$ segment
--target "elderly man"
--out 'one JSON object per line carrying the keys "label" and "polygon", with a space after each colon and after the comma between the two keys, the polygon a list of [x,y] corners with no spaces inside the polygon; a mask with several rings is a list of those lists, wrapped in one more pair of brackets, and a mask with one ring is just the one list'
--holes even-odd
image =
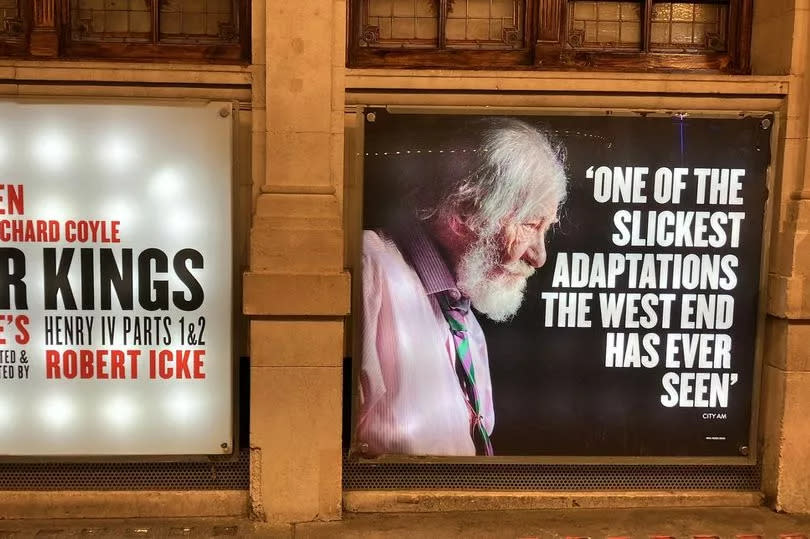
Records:
{"label": "elderly man", "polygon": [[409,204],[409,217],[390,229],[363,232],[363,327],[359,417],[355,427],[358,450],[367,455],[394,454],[417,455],[493,455],[490,437],[495,425],[486,341],[470,306],[495,321],[508,321],[521,306],[528,278],[547,260],[543,236],[556,221],[566,184],[561,148],[554,147],[543,133],[518,119],[494,118],[473,123],[462,146],[431,150],[439,164]]}

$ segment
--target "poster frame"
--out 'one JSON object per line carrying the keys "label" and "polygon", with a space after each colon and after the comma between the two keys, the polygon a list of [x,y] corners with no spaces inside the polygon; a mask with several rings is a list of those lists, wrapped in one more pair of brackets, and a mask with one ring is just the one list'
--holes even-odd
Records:
{"label": "poster frame", "polygon": [[231,382],[230,386],[231,418],[230,440],[223,443],[223,453],[210,454],[164,454],[34,455],[7,455],[0,453],[0,464],[69,464],[147,463],[232,462],[239,459],[237,448],[239,441],[239,380],[238,320],[237,299],[238,279],[241,275],[239,264],[235,256],[238,232],[236,224],[239,184],[238,179],[239,165],[239,117],[240,103],[236,99],[128,97],[30,96],[11,96],[3,98],[3,102],[31,104],[74,105],[139,105],[148,106],[197,107],[220,106],[220,116],[230,118],[231,142],[228,148],[231,162],[230,188],[228,193],[229,218],[227,223],[231,244],[230,255],[231,261],[230,324],[231,328],[230,359]]}
{"label": "poster frame", "polygon": [[[351,344],[345,348],[352,358],[351,385],[351,413],[349,443],[349,459],[366,464],[405,464],[409,463],[464,464],[542,464],[587,465],[611,464],[622,465],[757,465],[760,456],[759,431],[759,416],[764,354],[769,265],[771,244],[775,180],[779,142],[784,123],[781,109],[762,107],[750,109],[706,109],[686,106],[675,109],[610,107],[512,106],[382,104],[375,99],[372,104],[351,106],[346,110],[357,114],[356,128],[346,133],[347,146],[350,140],[355,155],[348,154],[345,183],[360,194],[355,199],[345,198],[347,222],[354,226],[347,226],[346,234],[358,238],[362,236],[363,159],[365,142],[365,123],[375,111],[384,110],[391,114],[418,114],[545,116],[608,116],[672,118],[676,116],[707,119],[736,119],[751,117],[769,121],[770,160],[765,171],[765,200],[761,243],[758,301],[756,317],[756,329],[748,445],[740,447],[740,456],[591,456],[569,455],[421,456],[387,454],[372,458],[366,457],[356,450],[355,429],[359,401],[357,367],[362,356],[358,323],[349,323]],[[362,279],[356,277],[362,274],[362,252],[358,241],[353,241],[347,252],[354,277],[352,281],[352,306],[362,305]],[[392,96],[381,95],[381,102]]]}

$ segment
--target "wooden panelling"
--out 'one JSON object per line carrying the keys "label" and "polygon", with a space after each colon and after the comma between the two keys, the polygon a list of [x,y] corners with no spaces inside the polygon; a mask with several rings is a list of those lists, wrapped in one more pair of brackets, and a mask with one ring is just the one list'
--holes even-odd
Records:
{"label": "wooden panelling", "polygon": [[[728,12],[727,35],[723,47],[714,43],[710,46],[693,37],[687,47],[658,47],[652,42],[653,0],[640,0],[636,17],[621,17],[619,36],[627,34],[628,38],[613,45],[610,39],[596,40],[593,44],[583,47],[571,36],[568,23],[570,0],[525,0],[521,7],[525,16],[524,47],[511,50],[485,50],[479,43],[465,47],[456,43],[448,44],[446,22],[457,17],[448,17],[446,10],[451,8],[455,0],[437,0],[439,15],[438,44],[434,47],[384,49],[360,45],[362,37],[362,21],[365,16],[365,0],[352,0],[349,7],[348,66],[354,67],[494,69],[525,69],[530,66],[539,69],[638,72],[695,71],[741,74],[750,72],[750,49],[753,0],[734,0],[711,2],[728,5],[722,9]],[[637,31],[624,27],[636,23]]]}
{"label": "wooden panelling", "polygon": [[[176,0],[146,0],[112,3],[99,1],[91,3],[78,0],[21,0],[15,5],[6,0],[0,7],[0,57],[23,57],[108,59],[203,61],[215,63],[245,63],[250,57],[250,0],[219,0],[215,2],[178,4]],[[161,22],[161,16],[171,20]],[[159,31],[165,23],[164,31]]]}

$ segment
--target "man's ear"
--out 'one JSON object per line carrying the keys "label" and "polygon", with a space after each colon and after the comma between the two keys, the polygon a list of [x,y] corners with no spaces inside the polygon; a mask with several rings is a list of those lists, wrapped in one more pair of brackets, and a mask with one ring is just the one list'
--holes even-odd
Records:
{"label": "man's ear", "polygon": [[446,215],[446,225],[449,231],[456,237],[465,239],[470,237],[472,234],[472,230],[463,217],[455,213],[450,213]]}

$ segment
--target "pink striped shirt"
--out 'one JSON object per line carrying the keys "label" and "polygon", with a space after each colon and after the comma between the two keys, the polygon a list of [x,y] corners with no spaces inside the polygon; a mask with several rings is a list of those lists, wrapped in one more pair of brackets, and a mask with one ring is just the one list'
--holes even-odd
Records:
{"label": "pink striped shirt", "polygon": [[[438,302],[436,294],[447,292],[457,299],[461,296],[447,267],[434,245],[416,225],[406,239],[397,241],[402,250],[388,237],[372,231],[363,231],[363,292],[362,355],[360,379],[360,407],[356,430],[356,442],[361,453],[371,456],[384,454],[468,456],[476,454],[471,434],[471,410],[455,371],[455,344]],[[481,405],[484,426],[490,434],[494,426],[492,394],[485,337],[471,310],[466,316],[471,353]]]}

